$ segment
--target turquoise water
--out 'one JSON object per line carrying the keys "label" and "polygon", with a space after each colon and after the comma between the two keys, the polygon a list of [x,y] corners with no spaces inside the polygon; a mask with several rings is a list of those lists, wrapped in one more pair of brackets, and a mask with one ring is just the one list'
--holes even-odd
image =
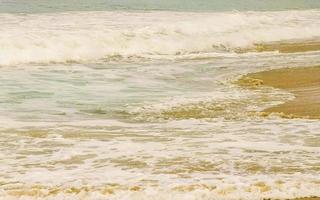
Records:
{"label": "turquoise water", "polygon": [[315,66],[320,64],[320,50],[286,53],[276,50],[260,51],[262,45],[295,44],[316,46],[320,41],[320,1],[278,0],[170,1],[124,1],[0,0],[0,200],[104,200],[108,199],[149,200],[238,200],[287,199],[320,195],[320,173],[319,169],[320,151],[320,124],[319,120],[297,119],[285,119],[276,114],[264,118],[258,113],[264,109],[294,99],[293,94],[276,88],[260,87],[253,90],[237,86],[234,82],[244,74],[268,69],[288,67]]}
{"label": "turquoise water", "polygon": [[243,11],[273,11],[299,9],[311,9],[320,8],[320,2],[317,0],[222,0],[200,0],[196,1],[190,0],[126,0],[92,0],[88,1],[84,0],[57,0],[53,1],[49,0],[0,0],[0,12],[6,12],[15,13],[20,12],[24,13],[47,12],[81,11],[90,11],[121,10],[125,11],[132,10],[156,10],[179,11],[230,11],[234,10]]}

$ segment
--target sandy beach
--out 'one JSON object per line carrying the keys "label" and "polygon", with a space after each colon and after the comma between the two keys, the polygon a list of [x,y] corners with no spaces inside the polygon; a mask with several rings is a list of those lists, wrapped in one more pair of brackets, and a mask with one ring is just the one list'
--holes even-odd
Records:
{"label": "sandy beach", "polygon": [[291,68],[278,69],[249,74],[243,77],[239,82],[240,85],[260,85],[269,86],[277,88],[286,90],[294,94],[295,99],[268,109],[264,110],[264,112],[269,113],[279,113],[283,114],[288,117],[298,117],[316,119],[320,119],[320,67],[319,66],[315,67]]}

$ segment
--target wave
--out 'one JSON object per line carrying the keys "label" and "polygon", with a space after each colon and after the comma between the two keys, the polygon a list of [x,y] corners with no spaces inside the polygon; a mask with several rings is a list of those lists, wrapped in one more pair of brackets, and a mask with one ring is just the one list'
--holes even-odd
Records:
{"label": "wave", "polygon": [[[213,56],[251,51],[259,52],[264,49],[270,51],[269,46],[261,49],[261,44],[288,42],[293,43],[297,42],[303,44],[307,40],[309,47],[313,40],[319,45],[320,31],[320,10],[308,10],[306,11],[254,12],[197,13],[169,12],[142,12],[138,13],[126,12],[77,12],[46,14],[0,14],[0,65],[12,65],[29,63],[86,62],[96,60],[111,60],[139,58],[152,59],[170,59],[203,56]],[[315,47],[310,50],[320,50]],[[278,51],[278,48],[270,49]]]}

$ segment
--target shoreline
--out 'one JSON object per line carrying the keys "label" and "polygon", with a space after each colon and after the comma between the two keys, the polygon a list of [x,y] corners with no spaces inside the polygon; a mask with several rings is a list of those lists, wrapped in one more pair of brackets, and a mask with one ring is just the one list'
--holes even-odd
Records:
{"label": "shoreline", "polygon": [[260,44],[256,44],[256,50],[259,52],[273,51],[277,51],[281,53],[297,53],[301,52],[318,51],[320,50],[320,42],[318,41],[302,41],[298,42],[282,42],[278,43],[274,42],[275,43]]}
{"label": "shoreline", "polygon": [[265,109],[263,113],[267,114],[275,113],[279,114],[284,117],[295,118],[320,119],[320,66],[313,66],[315,67],[286,68],[276,69],[253,73],[250,73],[242,77],[237,81],[238,85],[249,88],[252,87],[268,86],[276,88],[285,90],[293,94],[295,97],[294,99],[273,107]]}

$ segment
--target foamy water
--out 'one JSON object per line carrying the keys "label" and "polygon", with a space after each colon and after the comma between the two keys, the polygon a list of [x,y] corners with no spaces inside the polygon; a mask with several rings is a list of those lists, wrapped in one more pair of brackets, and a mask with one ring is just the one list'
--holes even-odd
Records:
{"label": "foamy water", "polygon": [[260,44],[289,42],[293,43],[320,42],[320,10],[307,10],[302,11],[197,13],[187,12],[127,12],[121,11],[41,13],[37,14],[0,14],[0,199],[160,199],[284,199],[301,197],[320,196],[320,122],[316,120],[298,119],[283,119],[276,115],[262,117],[259,111],[294,98],[291,93],[273,88],[263,87],[251,90],[233,84],[242,74],[274,68],[310,66],[320,65],[320,51],[286,53],[257,51],[256,46]]}
{"label": "foamy water", "polygon": [[255,44],[275,42],[290,40],[318,40],[320,33],[320,10],[309,11],[257,12],[198,13],[151,12],[139,13],[113,12],[78,12],[50,14],[29,14],[18,16],[14,14],[0,14],[0,43],[1,47],[0,54],[0,65],[11,65],[31,63],[68,62],[85,62],[98,60],[131,59],[138,58],[153,59],[204,58],[228,55],[237,50],[254,48]]}

